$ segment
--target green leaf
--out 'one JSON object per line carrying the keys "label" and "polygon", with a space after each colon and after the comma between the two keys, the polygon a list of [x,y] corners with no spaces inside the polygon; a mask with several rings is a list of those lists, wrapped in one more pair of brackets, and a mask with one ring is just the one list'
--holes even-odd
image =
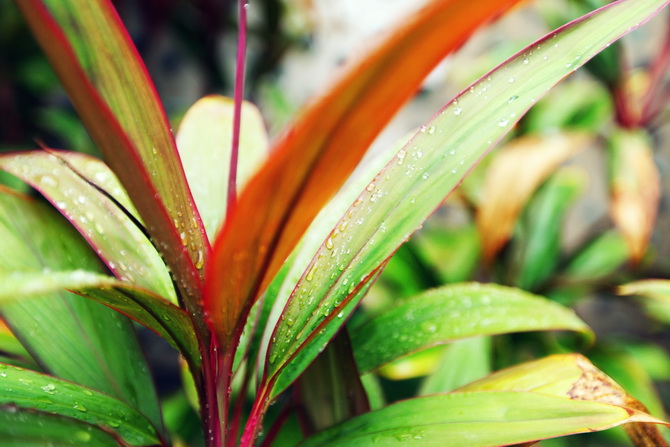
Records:
{"label": "green leaf", "polygon": [[[76,227],[116,276],[150,290],[176,303],[175,291],[166,267],[156,250],[138,225],[136,212],[113,173],[100,161],[84,154],[50,151],[34,151],[0,155],[0,168],[13,174],[39,191]],[[119,204],[127,210],[130,216],[120,208]]]}
{"label": "green leaf", "polygon": [[[186,113],[182,120],[176,137],[179,153],[190,188],[201,215],[208,236],[213,239],[224,221],[227,205],[228,177],[231,153],[234,103],[232,99],[212,94],[197,101]],[[241,190],[243,186],[267,156],[269,143],[263,118],[254,104],[244,101],[242,105],[239,154],[237,169],[238,190]]]}
{"label": "green leaf", "polygon": [[625,240],[619,232],[615,231],[608,231],[597,236],[594,240],[589,243],[571,259],[563,274],[570,282],[596,281],[614,273],[628,258],[628,251]]}
{"label": "green leaf", "polygon": [[20,410],[15,407],[0,407],[0,437],[5,447],[42,447],[46,446],[63,447],[86,447],[90,446],[103,447],[118,447],[118,442],[112,435],[91,425],[70,418],[39,412],[24,410]]}
{"label": "green leaf", "polygon": [[642,302],[648,314],[655,319],[666,323],[670,322],[670,280],[654,279],[647,279],[626,284],[619,287],[617,293],[620,295],[628,295],[639,296],[645,298]]}
{"label": "green leaf", "polygon": [[118,433],[124,440],[132,445],[150,445],[159,443],[159,439],[152,424],[137,411],[118,400],[97,391],[46,375],[0,363],[0,404],[10,404],[25,409],[33,409],[65,416],[95,425]]}
{"label": "green leaf", "polygon": [[332,341],[299,378],[295,385],[295,394],[300,406],[303,425],[303,433],[310,434],[320,431],[370,410],[370,404],[356,365],[348,333],[345,328]]}
{"label": "green leaf", "polygon": [[490,447],[515,444],[547,438],[607,429],[624,423],[637,421],[662,422],[647,415],[612,405],[592,402],[578,401],[547,395],[523,392],[489,391],[428,396],[399,402],[379,410],[357,417],[310,438],[302,446],[307,447],[326,447],[335,446],[360,447],[373,445],[382,447],[414,442],[423,447],[444,446],[445,442],[451,447]]}
{"label": "green leaf", "polygon": [[323,347],[334,332],[329,326],[339,327],[353,309],[355,301],[348,297],[363,280],[368,281],[370,272],[379,267],[442,201],[476,163],[548,89],[575,70],[608,44],[647,20],[669,2],[661,0],[620,0],[557,30],[519,53],[483,77],[451,102],[409,142],[369,184],[352,205],[319,249],[293,293],[274,333],[275,341],[270,348],[268,358],[272,364],[268,370],[269,379],[291,361],[291,369],[299,374],[299,364],[308,364],[319,350],[310,348],[312,344]]}
{"label": "green leaf", "polygon": [[352,342],[358,366],[363,373],[373,370],[393,360],[418,350],[464,338],[513,332],[541,330],[570,330],[579,331],[592,337],[590,329],[569,309],[521,290],[489,284],[472,283],[446,286],[426,292],[371,320],[352,333]]}
{"label": "green leaf", "polygon": [[[108,394],[121,400],[136,408],[150,419],[156,427],[162,427],[160,411],[153,384],[145,359],[137,340],[132,323],[128,318],[102,305],[64,291],[45,294],[39,297],[3,305],[1,311],[7,323],[36,361],[55,376],[81,384]],[[102,268],[97,258],[77,232],[57,213],[43,204],[3,189],[0,194],[0,271],[29,271],[36,272],[70,270],[83,270],[102,273]]]}
{"label": "green leaf", "polygon": [[412,240],[421,258],[428,264],[434,267],[440,275],[441,283],[450,283],[466,281],[471,278],[479,262],[481,249],[477,231],[475,225],[471,224],[458,228],[445,230],[444,226],[437,224],[431,224],[432,220],[428,220],[424,229],[413,236]]}
{"label": "green leaf", "polygon": [[483,377],[491,372],[491,337],[478,337],[453,342],[447,346],[436,370],[423,380],[419,394],[424,395],[449,392],[460,386]]}
{"label": "green leaf", "polygon": [[[534,393],[547,394],[576,400],[600,402],[619,406],[628,410],[633,414],[638,411],[646,415],[650,411],[640,402],[624,390],[620,385],[594,366],[584,357],[578,354],[551,355],[539,360],[525,363],[502,370],[482,379],[460,388],[459,392],[508,390],[513,391],[529,391]],[[623,427],[635,445],[664,446],[668,445],[662,437],[657,427],[650,424],[631,424]]]}
{"label": "green leaf", "polygon": [[173,273],[191,311],[199,313],[198,292],[201,286],[202,269],[208,255],[209,248],[205,231],[191,196],[167,119],[144,66],[110,2],[103,0],[92,0],[83,3],[75,0],[28,0],[17,2],[33,33],[45,52],[85,125],[111,168],[119,178],[147,225],[147,229]]}
{"label": "green leaf", "polygon": [[553,273],[559,260],[561,247],[561,232],[565,214],[573,203],[584,190],[587,178],[586,173],[575,168],[562,168],[551,177],[538,191],[527,205],[518,228],[518,235],[514,240],[512,251],[515,269],[513,282],[516,286],[526,290],[534,290]]}
{"label": "green leaf", "polygon": [[200,364],[198,346],[191,320],[186,312],[149,291],[119,281],[112,277],[82,270],[72,271],[15,271],[7,273],[0,272],[0,281],[3,285],[0,295],[0,304],[25,300],[35,296],[42,296],[67,289],[78,293],[110,307],[131,318],[160,335],[183,354],[196,370]]}

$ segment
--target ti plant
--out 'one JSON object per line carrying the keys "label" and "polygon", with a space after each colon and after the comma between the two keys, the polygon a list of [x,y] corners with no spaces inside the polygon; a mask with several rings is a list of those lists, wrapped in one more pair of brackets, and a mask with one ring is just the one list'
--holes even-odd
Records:
{"label": "ti plant", "polygon": [[[0,438],[12,445],[168,445],[180,442],[164,423],[148,369],[135,336],[132,320],[159,334],[182,354],[185,377],[192,377],[207,447],[264,445],[347,446],[413,444],[464,446],[527,445],[541,439],[600,430],[623,424],[637,445],[666,445],[644,407],[579,354],[556,355],[509,368],[447,393],[439,392],[386,405],[378,392],[374,370],[410,353],[463,338],[523,331],[570,330],[592,337],[589,328],[569,309],[515,288],[471,283],[440,287],[376,315],[352,314],[395,252],[489,150],[549,89],[619,38],[666,7],[668,0],[619,0],[555,30],[495,68],[449,102],[401,148],[390,148],[349,178],[371,142],[434,67],[481,25],[516,5],[519,0],[432,0],[392,31],[385,40],[348,67],[330,89],[312,102],[269,149],[262,122],[253,105],[213,96],[198,101],[184,117],[175,140],[148,75],[114,9],[107,0],[21,0],[17,3],[106,161],[54,149],[2,154],[0,167],[34,188],[54,206],[5,187],[0,188],[0,300],[3,318],[15,339],[3,332],[0,371]],[[298,418],[300,429],[291,430],[290,420]]]}

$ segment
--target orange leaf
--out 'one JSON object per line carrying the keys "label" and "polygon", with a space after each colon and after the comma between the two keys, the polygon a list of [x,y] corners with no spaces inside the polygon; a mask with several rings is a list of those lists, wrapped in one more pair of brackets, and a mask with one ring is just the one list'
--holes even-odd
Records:
{"label": "orange leaf", "polygon": [[520,0],[435,0],[409,18],[392,34],[363,58],[353,63],[327,93],[312,103],[293,126],[278,140],[268,161],[241,193],[237,206],[228,218],[215,243],[213,258],[207,273],[205,305],[221,343],[227,345],[235,329],[240,330],[241,320],[255,300],[269,283],[317,213],[350,174],[376,136],[398,110],[416,91],[424,77],[449,53],[459,47],[477,27],[508,9]]}
{"label": "orange leaf", "polygon": [[482,243],[485,260],[491,261],[498,251],[510,238],[518,217],[526,203],[543,181],[563,162],[588,145],[591,139],[588,135],[580,133],[563,133],[547,136],[532,135],[515,139],[500,151],[492,161],[487,171],[477,215],[477,225]]}
{"label": "orange leaf", "polygon": [[611,141],[610,175],[611,199],[611,214],[614,221],[626,240],[632,261],[637,263],[644,256],[655,223],[660,197],[660,177],[654,161],[648,138],[642,130],[620,130],[613,135]]}

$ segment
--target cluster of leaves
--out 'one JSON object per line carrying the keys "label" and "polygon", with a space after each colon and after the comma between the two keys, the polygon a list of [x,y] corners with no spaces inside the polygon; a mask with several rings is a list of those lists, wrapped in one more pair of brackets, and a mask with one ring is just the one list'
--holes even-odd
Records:
{"label": "cluster of leaves", "polygon": [[[214,96],[201,99],[187,112],[174,139],[147,73],[115,11],[107,1],[27,0],[17,3],[106,161],[82,154],[49,149],[0,155],[0,168],[35,188],[53,207],[3,186],[0,190],[0,269],[2,316],[16,338],[4,334],[0,363],[0,438],[33,445],[166,445],[181,435],[165,425],[146,363],[135,337],[132,319],[165,338],[183,356],[186,387],[194,391],[207,445],[365,445],[404,442],[477,446],[516,444],[624,425],[635,442],[665,444],[654,425],[662,422],[580,354],[564,354],[518,365],[473,382],[481,368],[470,366],[487,348],[487,337],[452,343],[440,370],[424,383],[419,397],[386,405],[374,371],[408,354],[461,339],[514,332],[568,330],[592,337],[592,332],[570,309],[528,292],[554,272],[543,250],[557,250],[547,229],[564,210],[576,186],[573,175],[561,175],[545,185],[537,205],[551,208],[551,214],[527,212],[550,222],[529,227],[523,243],[541,250],[520,250],[523,268],[508,273],[518,288],[476,283],[441,285],[394,306],[353,314],[398,249],[479,161],[551,87],[667,5],[667,0],[619,0],[555,30],[492,70],[451,101],[400,148],[389,148],[349,178],[372,141],[438,62],[464,42],[478,26],[506,11],[519,1],[433,0],[406,20],[379,45],[349,67],[325,94],[312,102],[284,134],[270,145],[259,112],[250,104]],[[518,202],[506,206],[514,215],[498,233],[485,228],[497,214],[474,199],[485,240],[485,258],[491,263],[509,235],[515,219],[534,190],[585,138],[582,134],[549,137],[551,144],[535,164],[539,167],[513,195]],[[622,220],[641,201],[645,217],[657,197],[640,201],[647,189],[623,186],[620,225],[638,259],[649,235]],[[488,176],[498,187],[513,172],[498,155],[499,175]],[[613,167],[617,186],[630,178],[625,160]],[[519,156],[508,150],[512,164],[533,159],[520,142]],[[467,259],[460,259],[457,268],[467,277]],[[628,156],[628,142],[612,158]],[[635,183],[650,170],[632,173]],[[628,130],[620,139],[640,138]]]}

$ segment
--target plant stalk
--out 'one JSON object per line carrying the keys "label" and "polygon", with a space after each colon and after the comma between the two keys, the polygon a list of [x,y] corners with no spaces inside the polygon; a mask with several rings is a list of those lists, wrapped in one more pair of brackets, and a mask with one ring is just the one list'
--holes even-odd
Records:
{"label": "plant stalk", "polygon": [[248,0],[239,0],[238,40],[234,95],[233,133],[232,138],[230,166],[228,189],[227,212],[229,214],[236,204],[237,198],[237,170],[239,155],[239,151],[241,120],[241,113],[244,90],[245,60],[246,44],[247,13]]}

